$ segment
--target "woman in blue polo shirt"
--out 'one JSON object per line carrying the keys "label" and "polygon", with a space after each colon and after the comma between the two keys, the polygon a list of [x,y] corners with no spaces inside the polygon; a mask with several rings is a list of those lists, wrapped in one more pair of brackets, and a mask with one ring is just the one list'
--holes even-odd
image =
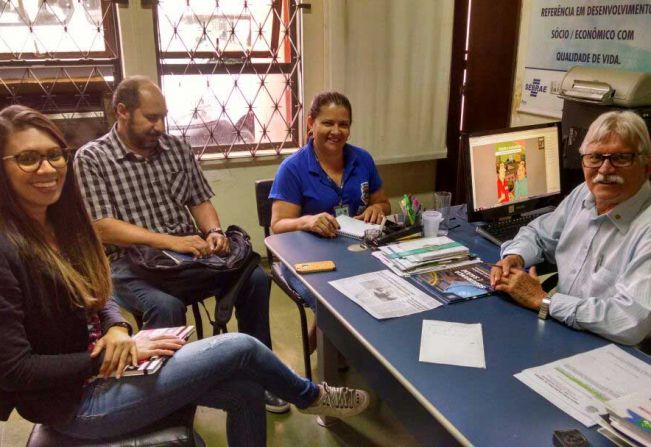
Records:
{"label": "woman in blue polo shirt", "polygon": [[[374,162],[370,154],[362,148],[347,144],[352,120],[352,108],[350,102],[343,94],[336,92],[325,92],[316,96],[312,102],[307,121],[309,139],[307,144],[281,164],[275,177],[269,198],[274,199],[272,207],[271,229],[276,234],[296,230],[310,231],[325,237],[336,237],[338,225],[334,215],[345,214],[367,222],[380,223],[385,215],[390,214],[390,205]],[[283,272],[288,282],[314,310],[316,300],[292,272],[285,268]],[[311,340],[314,332],[311,327]]]}

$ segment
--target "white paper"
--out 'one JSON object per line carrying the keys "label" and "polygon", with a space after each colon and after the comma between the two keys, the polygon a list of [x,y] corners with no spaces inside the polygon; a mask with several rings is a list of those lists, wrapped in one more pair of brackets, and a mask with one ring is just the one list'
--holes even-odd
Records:
{"label": "white paper", "polygon": [[377,319],[383,319],[403,316],[421,312],[438,307],[442,304],[419,289],[388,270],[383,270],[341,279],[328,283],[359,305]]}
{"label": "white paper", "polygon": [[481,324],[469,324],[430,320],[424,320],[422,327],[419,361],[467,367],[486,368],[485,357]]}
{"label": "white paper", "polygon": [[537,367],[527,369],[515,375],[515,377],[587,427],[595,425],[599,414],[606,413],[605,402],[651,386],[651,366],[629,354],[615,345],[611,344],[606,346]]}

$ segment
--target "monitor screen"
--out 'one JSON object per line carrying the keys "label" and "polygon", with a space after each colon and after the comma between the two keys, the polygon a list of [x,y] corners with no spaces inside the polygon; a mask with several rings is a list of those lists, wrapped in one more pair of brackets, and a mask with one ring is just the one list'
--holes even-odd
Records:
{"label": "monitor screen", "polygon": [[520,214],[557,204],[561,198],[561,188],[559,151],[561,146],[560,122],[468,134],[463,137],[467,153],[466,163],[469,182],[468,189],[468,213],[469,221],[489,221]]}

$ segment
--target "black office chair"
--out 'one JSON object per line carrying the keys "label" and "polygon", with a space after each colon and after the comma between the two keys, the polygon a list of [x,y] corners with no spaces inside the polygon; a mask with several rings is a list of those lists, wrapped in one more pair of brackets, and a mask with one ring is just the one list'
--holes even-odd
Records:
{"label": "black office chair", "polygon": [[[298,308],[300,316],[304,363],[305,369],[305,375],[308,379],[312,380],[310,354],[307,323],[307,319],[305,311],[305,307],[309,307],[307,303],[291,287],[282,276],[279,262],[274,260],[273,255],[267,247],[267,253],[271,274],[272,280],[294,301]],[[256,199],[259,224],[264,230],[265,237],[270,236],[271,212],[271,208],[272,202],[269,198],[269,193],[274,180],[271,179],[267,180],[259,180],[255,182]]]}
{"label": "black office chair", "polygon": [[55,446],[96,447],[153,447],[166,446],[189,447],[205,447],[205,442],[194,430],[193,426],[196,407],[188,406],[160,420],[149,426],[137,431],[120,437],[91,441],[74,438],[61,434],[48,426],[40,424],[35,424],[25,447],[51,447]]}

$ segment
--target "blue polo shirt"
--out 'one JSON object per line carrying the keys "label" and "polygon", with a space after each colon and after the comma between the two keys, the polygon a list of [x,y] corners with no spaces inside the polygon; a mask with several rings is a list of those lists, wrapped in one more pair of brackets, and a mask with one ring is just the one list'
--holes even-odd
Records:
{"label": "blue polo shirt", "polygon": [[307,144],[294,154],[283,161],[278,170],[273,183],[269,198],[286,201],[300,206],[302,215],[313,215],[323,212],[335,214],[334,208],[340,204],[348,205],[350,216],[361,214],[368,205],[370,196],[382,187],[382,182],[370,153],[361,148],[348,144],[343,147],[344,158],[343,188],[339,188],[327,175],[318,162],[313,147],[313,142],[311,138]]}

